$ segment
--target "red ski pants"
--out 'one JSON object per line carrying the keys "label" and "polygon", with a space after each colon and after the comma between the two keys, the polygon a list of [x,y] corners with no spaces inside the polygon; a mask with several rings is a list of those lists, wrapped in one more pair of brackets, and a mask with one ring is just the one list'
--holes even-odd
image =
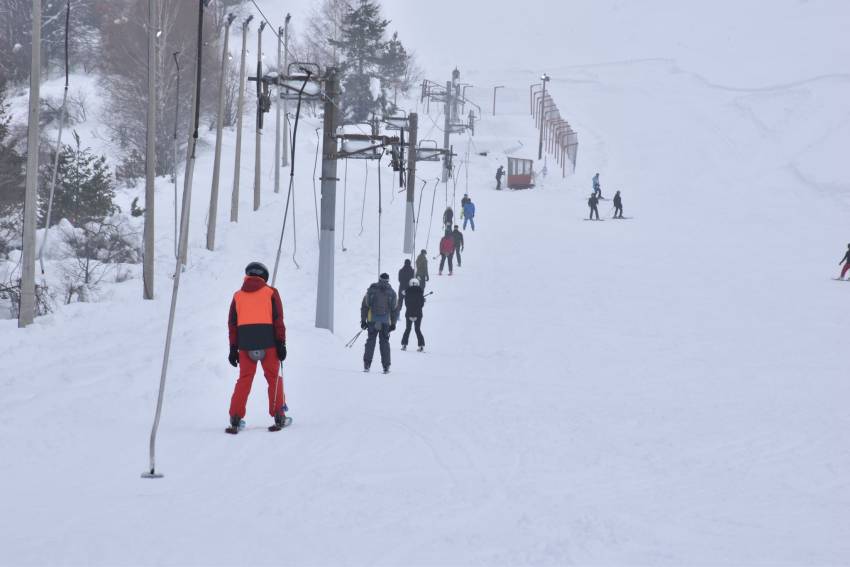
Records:
{"label": "red ski pants", "polygon": [[846,273],[850,270],[850,262],[846,262],[844,265],[844,266],[841,273],[841,278],[844,278]]}
{"label": "red ski pants", "polygon": [[[257,366],[257,362],[251,359],[246,351],[239,351],[239,375],[230,404],[230,416],[238,416],[243,419],[246,414],[246,405],[251,389]],[[282,378],[279,373],[280,363],[275,348],[270,348],[265,350],[265,356],[262,362],[263,371],[268,384],[269,414],[274,417],[285,403],[285,397]]]}

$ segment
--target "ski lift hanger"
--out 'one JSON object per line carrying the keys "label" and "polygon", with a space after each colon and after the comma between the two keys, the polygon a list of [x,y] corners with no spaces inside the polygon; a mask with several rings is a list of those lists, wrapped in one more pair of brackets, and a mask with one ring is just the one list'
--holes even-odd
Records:
{"label": "ski lift hanger", "polygon": [[393,136],[358,134],[339,134],[334,137],[341,142],[340,147],[335,156],[338,159],[379,159],[387,146],[399,145],[400,141],[398,137]]}
{"label": "ski lift hanger", "polygon": [[430,161],[435,162],[441,160],[442,156],[447,155],[453,155],[450,150],[440,148],[435,140],[423,139],[416,148],[416,161],[420,162]]}
{"label": "ski lift hanger", "polygon": [[381,119],[387,130],[397,131],[407,127],[408,126],[409,118],[406,112],[402,110],[400,114],[385,116]]}
{"label": "ski lift hanger", "polygon": [[322,98],[323,94],[321,69],[318,64],[306,62],[291,62],[287,68],[287,74],[282,76],[276,72],[269,73],[263,77],[263,82],[270,85],[276,85],[279,89],[279,96],[281,100],[298,100],[299,96],[303,100],[317,100]]}

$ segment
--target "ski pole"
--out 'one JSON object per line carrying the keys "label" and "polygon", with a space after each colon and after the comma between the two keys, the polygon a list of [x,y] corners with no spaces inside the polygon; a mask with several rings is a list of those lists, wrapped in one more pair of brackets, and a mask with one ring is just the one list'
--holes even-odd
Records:
{"label": "ski pole", "polygon": [[362,328],[350,341],[345,344],[346,348],[352,348],[361,334],[363,333],[363,332]]}

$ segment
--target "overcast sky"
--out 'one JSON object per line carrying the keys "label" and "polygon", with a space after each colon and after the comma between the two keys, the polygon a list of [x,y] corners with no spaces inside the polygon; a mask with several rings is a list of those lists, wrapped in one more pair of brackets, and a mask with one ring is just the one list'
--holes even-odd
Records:
{"label": "overcast sky", "polygon": [[[657,57],[675,59],[684,68],[704,74],[708,79],[738,86],[760,86],[824,74],[850,72],[850,41],[846,40],[850,13],[850,0],[428,0],[422,3],[411,0],[382,0],[386,17],[392,20],[391,29],[398,31],[404,43],[414,49],[429,76],[446,75],[454,65],[484,69],[532,69],[542,71],[560,66]],[[293,12],[295,26],[309,12],[310,0],[267,1],[263,4]]]}

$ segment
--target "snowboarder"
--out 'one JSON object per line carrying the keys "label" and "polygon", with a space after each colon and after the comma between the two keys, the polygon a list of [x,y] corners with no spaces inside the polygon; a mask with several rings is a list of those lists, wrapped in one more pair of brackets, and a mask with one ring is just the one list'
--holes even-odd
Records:
{"label": "snowboarder", "polygon": [[405,259],[403,267],[398,272],[399,289],[398,293],[400,302],[408,286],[410,281],[415,275],[410,259]]}
{"label": "snowboarder", "polygon": [[423,351],[425,344],[424,336],[421,331],[421,324],[423,313],[423,309],[425,301],[424,292],[417,278],[411,278],[404,300],[406,308],[405,316],[406,322],[405,330],[401,342],[402,350],[406,350],[412,326],[414,327],[418,344],[418,351]]}
{"label": "snowboarder", "polygon": [[378,281],[369,286],[361,304],[361,329],[368,331],[363,361],[364,365],[364,371],[368,372],[372,362],[377,339],[380,339],[380,353],[384,374],[389,372],[391,362],[389,340],[389,334],[396,329],[397,305],[397,296],[390,284],[388,274],[382,273]]}
{"label": "snowboarder", "polygon": [[497,190],[501,190],[501,182],[502,178],[504,175],[504,167],[500,165],[497,170],[496,172]]}
{"label": "snowboarder", "polygon": [[623,213],[622,202],[619,189],[615,194],[613,201],[614,207],[615,209],[613,218],[623,218]]}
{"label": "snowboarder", "polygon": [[282,427],[286,424],[286,405],[282,378],[279,372],[281,364],[287,357],[285,328],[281,298],[277,290],[267,284],[269,273],[267,268],[259,262],[251,262],[245,269],[245,276],[241,289],[234,294],[230,307],[228,321],[230,348],[228,360],[233,367],[239,367],[239,376],[231,399],[230,410],[230,426],[225,430],[233,435],[238,432],[240,424],[246,413],[246,405],[258,363],[261,362],[268,385],[269,413],[274,419],[275,426]]}
{"label": "snowboarder", "polygon": [[850,268],[850,244],[848,244],[848,250],[847,252],[839,263],[839,265],[844,264],[841,274],[840,279],[843,279]]}
{"label": "snowboarder", "polygon": [[453,224],[453,217],[454,213],[451,207],[447,207],[444,212],[443,219],[443,225],[446,230],[450,231]]}
{"label": "snowboarder", "polygon": [[461,267],[461,252],[464,247],[464,240],[463,233],[459,229],[458,225],[455,225],[453,230],[452,235],[454,242],[454,254],[456,255],[458,267]]}
{"label": "snowboarder", "polygon": [[588,205],[590,208],[590,215],[588,220],[593,220],[594,213],[596,216],[596,220],[599,220],[599,214],[597,206],[598,206],[598,199],[595,193],[589,197],[588,201]]}
{"label": "snowboarder", "polygon": [[471,199],[467,199],[466,203],[463,204],[463,215],[464,219],[463,228],[465,231],[467,224],[467,222],[471,223],[472,230],[475,231],[475,225],[474,221],[475,213],[475,206]]}
{"label": "snowboarder", "polygon": [[449,271],[449,275],[452,275],[453,271],[453,256],[455,248],[455,242],[452,231],[447,229],[444,236],[441,240],[439,246],[441,257],[439,269],[439,275],[442,275],[446,259],[448,259]]}
{"label": "snowboarder", "polygon": [[416,260],[416,264],[415,277],[419,280],[421,288],[424,290],[429,280],[428,265],[427,253],[425,249],[422,249]]}
{"label": "snowboarder", "polygon": [[592,180],[593,186],[593,192],[598,199],[602,199],[601,189],[601,185],[599,179],[599,173],[597,172],[594,176]]}

